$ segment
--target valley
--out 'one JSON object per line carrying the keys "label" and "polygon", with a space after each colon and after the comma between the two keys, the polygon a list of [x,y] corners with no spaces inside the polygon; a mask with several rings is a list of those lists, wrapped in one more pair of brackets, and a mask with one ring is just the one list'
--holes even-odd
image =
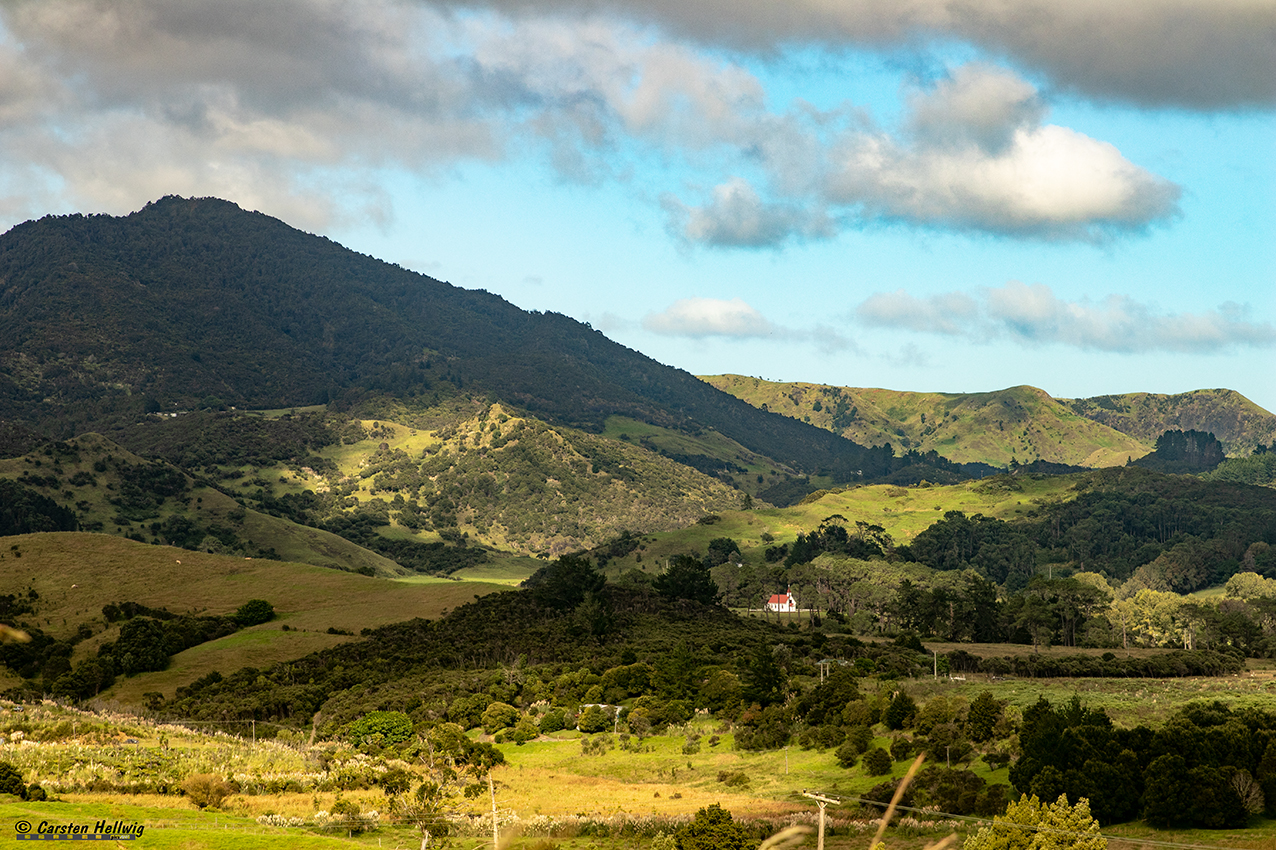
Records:
{"label": "valley", "polygon": [[[966,395],[774,382],[732,374],[698,378],[619,345],[587,326],[379,262],[224,201],[166,197],[129,216],[49,216],[0,235],[0,614],[14,639],[0,644],[0,818],[145,822],[154,847],[418,846],[424,837],[473,848],[488,842],[494,806],[504,847],[689,849],[708,820],[750,850],[787,826],[813,824],[809,788],[836,797],[828,847],[868,847],[882,808],[899,788],[910,814],[887,833],[891,848],[973,834],[1024,794],[1074,807],[1085,798],[1114,849],[1155,841],[1217,847],[1266,848],[1276,834],[1276,417],[1231,390],[1058,399],[1029,385]],[[795,597],[795,612],[766,610],[780,594]]]}

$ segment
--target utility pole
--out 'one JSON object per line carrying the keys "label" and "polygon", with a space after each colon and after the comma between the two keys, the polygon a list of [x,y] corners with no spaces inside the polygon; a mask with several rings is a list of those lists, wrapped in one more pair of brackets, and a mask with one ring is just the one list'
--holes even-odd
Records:
{"label": "utility pole", "polygon": [[801,795],[816,800],[819,806],[818,834],[817,843],[817,850],[824,850],[825,816],[825,809],[827,804],[836,804],[841,801],[813,792],[803,790]]}

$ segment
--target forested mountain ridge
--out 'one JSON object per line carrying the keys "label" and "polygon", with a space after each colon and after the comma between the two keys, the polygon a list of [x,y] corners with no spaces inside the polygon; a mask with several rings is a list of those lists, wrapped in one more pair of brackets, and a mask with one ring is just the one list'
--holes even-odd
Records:
{"label": "forested mountain ridge", "polygon": [[825,473],[841,480],[886,474],[896,465],[889,453],[875,452],[818,428],[758,410],[678,370],[658,363],[563,315],[526,312],[488,292],[468,291],[372,258],[221,200],[166,197],[127,217],[65,215],[26,222],[0,238],[0,418],[60,438],[134,420],[145,410],[165,411],[230,405],[267,408],[330,402],[349,405],[375,392],[432,403],[463,390],[518,406],[545,420],[597,431],[615,414],[682,429],[713,428],[750,449],[807,474]]}
{"label": "forested mountain ridge", "polygon": [[739,375],[703,376],[704,381],[761,409],[799,419],[869,446],[890,443],[899,450],[933,451],[956,463],[983,463],[1002,468],[1014,462],[1024,464],[1037,460],[1073,466],[1097,467],[1121,464],[1150,452],[1159,431],[1148,437],[1133,437],[1086,418],[1035,387],[1022,386],[988,393],[927,393],[800,383],[780,383]]}

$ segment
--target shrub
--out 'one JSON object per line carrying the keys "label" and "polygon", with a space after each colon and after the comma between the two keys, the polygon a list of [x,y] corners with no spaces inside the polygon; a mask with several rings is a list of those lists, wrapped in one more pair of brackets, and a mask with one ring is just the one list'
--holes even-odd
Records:
{"label": "shrub", "polygon": [[878,747],[874,747],[866,752],[863,759],[863,764],[866,772],[871,776],[877,776],[884,775],[890,772],[893,763],[889,754],[884,750]]}
{"label": "shrub", "polygon": [[242,627],[257,625],[274,619],[275,613],[272,605],[267,601],[260,599],[252,599],[240,606],[231,618]]}
{"label": "shrub", "polygon": [[411,719],[407,714],[397,711],[373,711],[347,725],[346,730],[346,738],[357,745],[379,744],[385,746],[392,746],[408,740],[412,736],[413,726]]}
{"label": "shrub", "polygon": [[502,702],[492,702],[484,711],[482,715],[482,723],[485,734],[493,734],[499,730],[514,726],[519,720],[521,715],[517,708]]}
{"label": "shrub", "polygon": [[611,710],[598,705],[589,705],[581,714],[578,719],[578,729],[584,733],[595,733],[608,731],[612,729],[614,724],[614,716]]}
{"label": "shrub", "polygon": [[539,721],[539,729],[542,734],[547,734],[565,729],[567,725],[565,712],[559,708],[553,708],[544,714]]}
{"label": "shrub", "polygon": [[22,775],[12,764],[5,762],[0,762],[0,793],[9,794],[25,798],[27,789],[22,779]]}
{"label": "shrub", "polygon": [[750,837],[748,828],[734,822],[731,813],[715,803],[698,811],[693,821],[680,827],[675,834],[677,845],[680,850],[751,850],[757,843]]}
{"label": "shrub", "polygon": [[181,788],[196,806],[201,809],[208,807],[219,807],[223,800],[232,793],[232,787],[220,777],[213,774],[191,774],[181,783]]}

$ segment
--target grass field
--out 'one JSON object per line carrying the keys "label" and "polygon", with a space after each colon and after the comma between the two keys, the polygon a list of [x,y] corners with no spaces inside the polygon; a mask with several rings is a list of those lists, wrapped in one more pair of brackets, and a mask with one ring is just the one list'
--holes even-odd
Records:
{"label": "grass field", "polygon": [[0,594],[24,595],[33,589],[38,595],[36,614],[19,619],[61,638],[75,633],[80,624],[88,624],[95,634],[77,646],[75,659],[94,653],[102,642],[114,639],[119,627],[107,625],[101,611],[106,604],[130,601],[176,613],[230,614],[250,599],[265,599],[275,607],[277,618],[272,621],[176,654],[169,670],[123,679],[103,696],[130,704],[139,704],[143,692],[158,691],[169,697],[175,689],[215,669],[225,674],[245,666],[269,666],[352,638],[328,633],[330,628],[352,633],[418,617],[434,618],[480,595],[508,588],[501,582],[436,580],[424,585],[369,577],[305,564],[229,557],[138,543],[109,535],[77,533],[46,533],[5,538],[8,547],[0,573]]}
{"label": "grass field", "polygon": [[1072,481],[1061,477],[1021,478],[965,482],[958,485],[904,488],[888,485],[861,486],[839,492],[830,492],[808,503],[791,507],[722,512],[716,522],[691,526],[677,531],[645,535],[645,549],[612,561],[606,572],[615,575],[632,568],[659,572],[666,559],[692,551],[703,553],[712,539],[726,537],[735,540],[743,552],[756,549],[754,557],[760,558],[762,548],[792,542],[798,534],[812,531],[830,516],[839,515],[852,525],[858,521],[880,525],[899,543],[906,543],[952,509],[1007,520],[1025,516],[1040,503],[1073,498]]}

